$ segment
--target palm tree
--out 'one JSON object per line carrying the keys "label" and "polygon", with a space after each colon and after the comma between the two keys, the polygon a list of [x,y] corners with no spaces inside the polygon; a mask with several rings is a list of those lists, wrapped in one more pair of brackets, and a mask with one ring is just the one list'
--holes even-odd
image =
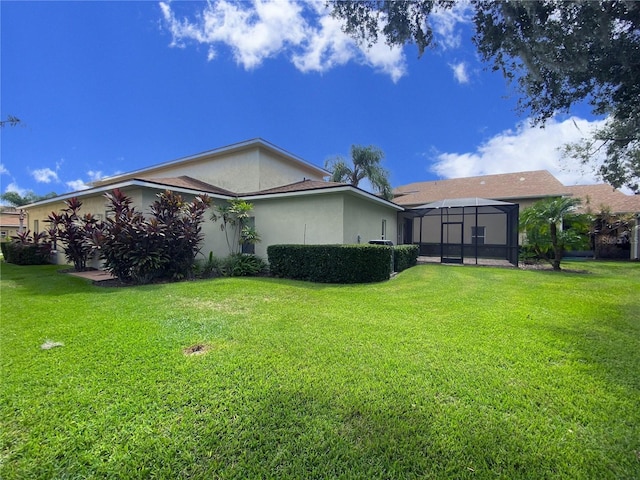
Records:
{"label": "palm tree", "polygon": [[384,157],[382,150],[374,146],[369,146],[351,145],[351,167],[343,157],[337,157],[326,161],[325,168],[331,172],[330,180],[336,182],[348,183],[356,187],[359,185],[360,181],[366,178],[377,192],[385,199],[390,200],[393,198],[392,190],[388,178],[389,172],[379,164]]}
{"label": "palm tree", "polygon": [[[578,247],[585,242],[585,238],[581,231],[588,221],[588,216],[575,213],[575,207],[581,203],[580,199],[568,197],[542,199],[522,211],[520,218],[520,230],[526,233],[527,243],[532,246],[536,253],[550,263],[555,271],[561,271],[560,265],[565,249]],[[547,253],[550,249],[554,253],[550,259]]]}

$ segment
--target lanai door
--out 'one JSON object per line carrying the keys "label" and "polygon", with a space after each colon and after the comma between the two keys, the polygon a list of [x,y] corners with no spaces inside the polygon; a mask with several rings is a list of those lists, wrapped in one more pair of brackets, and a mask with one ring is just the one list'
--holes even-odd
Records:
{"label": "lanai door", "polygon": [[443,222],[441,225],[441,263],[463,263],[463,222]]}

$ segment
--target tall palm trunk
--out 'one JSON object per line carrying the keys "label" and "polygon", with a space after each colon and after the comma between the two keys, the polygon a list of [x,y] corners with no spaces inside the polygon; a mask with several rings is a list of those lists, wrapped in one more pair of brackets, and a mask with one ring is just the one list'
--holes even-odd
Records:
{"label": "tall palm trunk", "polygon": [[559,245],[558,239],[557,224],[551,221],[550,228],[550,233],[551,241],[554,253],[554,258],[552,262],[552,267],[554,271],[560,271],[561,269],[560,265],[562,258],[562,246]]}

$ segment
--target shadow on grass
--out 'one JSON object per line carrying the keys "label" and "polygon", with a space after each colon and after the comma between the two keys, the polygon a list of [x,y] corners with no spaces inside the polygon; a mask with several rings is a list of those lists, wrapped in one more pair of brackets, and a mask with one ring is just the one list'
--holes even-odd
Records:
{"label": "shadow on grass", "polygon": [[[297,391],[273,389],[241,413],[232,438],[215,447],[221,465],[227,466],[219,473],[222,478],[239,476],[265,478],[275,475],[285,478],[480,478],[503,476],[507,478],[546,478],[554,472],[562,477],[564,458],[554,455],[553,439],[546,445],[539,445],[540,438],[499,412],[478,416],[479,406],[473,404],[443,405],[426,397],[420,406],[413,405],[405,398],[389,399],[381,406],[379,395],[369,399],[361,397],[335,401],[324,391],[303,387]],[[233,443],[244,446],[239,450],[228,449]]]}

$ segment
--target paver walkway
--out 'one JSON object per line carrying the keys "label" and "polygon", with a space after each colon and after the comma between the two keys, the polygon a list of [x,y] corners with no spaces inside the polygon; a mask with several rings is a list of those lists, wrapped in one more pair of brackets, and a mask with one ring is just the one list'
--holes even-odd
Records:
{"label": "paver walkway", "polygon": [[69,272],[70,275],[72,275],[94,281],[98,281],[111,280],[116,278],[107,271],[99,270],[91,270],[83,272]]}

